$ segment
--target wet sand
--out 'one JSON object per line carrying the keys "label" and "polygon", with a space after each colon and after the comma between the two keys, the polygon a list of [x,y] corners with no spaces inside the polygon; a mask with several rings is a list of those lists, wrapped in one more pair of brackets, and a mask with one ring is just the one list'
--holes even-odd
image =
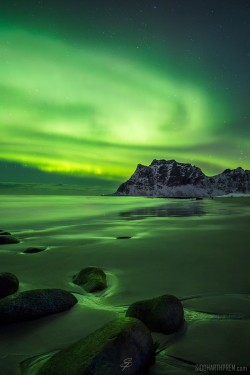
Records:
{"label": "wet sand", "polygon": [[[249,346],[250,326],[249,249],[250,198],[220,198],[200,200],[157,199],[124,197],[16,196],[0,196],[2,212],[1,228],[10,232],[21,240],[20,244],[0,245],[0,272],[12,272],[19,278],[21,291],[39,288],[60,288],[73,292],[79,302],[70,311],[31,322],[0,327],[0,362],[3,375],[14,374],[19,364],[27,359],[61,349],[90,333],[112,319],[123,315],[130,302],[172,293],[182,300],[185,310],[186,324],[181,332],[168,336],[154,334],[155,339],[160,342],[159,353],[153,367],[148,371],[148,375],[175,374],[195,374],[195,366],[205,364],[230,364],[236,366],[250,366]],[[88,294],[80,287],[72,283],[72,276],[80,270],[89,266],[103,267],[108,276],[108,289],[96,295]],[[32,246],[45,246],[47,250],[34,254],[23,254],[24,249]]]}

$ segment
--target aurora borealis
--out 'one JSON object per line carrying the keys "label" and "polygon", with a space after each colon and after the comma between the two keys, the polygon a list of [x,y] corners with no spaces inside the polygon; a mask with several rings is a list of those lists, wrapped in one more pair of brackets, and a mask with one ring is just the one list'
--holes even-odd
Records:
{"label": "aurora borealis", "polygon": [[250,170],[249,89],[250,36],[249,27],[249,1],[180,0],[100,1],[2,1],[0,7],[0,91],[1,95],[0,116],[1,137],[0,146],[0,162],[12,162],[44,171],[82,177],[83,184],[86,177],[105,185],[105,181],[114,181],[114,187],[130,176],[138,163],[148,164],[154,159],[175,159],[181,162],[190,162],[202,168],[205,173],[212,174],[218,173],[227,168],[243,167]]}

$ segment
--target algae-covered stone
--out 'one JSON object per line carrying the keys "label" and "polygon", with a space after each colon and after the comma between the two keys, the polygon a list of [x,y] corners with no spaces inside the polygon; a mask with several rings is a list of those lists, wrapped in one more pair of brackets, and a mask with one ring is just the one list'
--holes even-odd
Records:
{"label": "algae-covered stone", "polygon": [[175,332],[183,324],[184,318],[184,314],[183,307],[181,303],[177,297],[170,295],[165,295],[147,300],[135,302],[129,307],[127,311],[126,316],[133,317],[139,319],[152,331],[168,334]]}
{"label": "algae-covered stone", "polygon": [[69,292],[59,289],[37,289],[35,290],[27,291],[6,297],[0,300],[0,323],[9,323],[25,321],[37,319],[53,314],[65,311],[71,308],[77,303],[77,299]]}
{"label": "algae-covered stone", "polygon": [[124,374],[135,375],[140,373],[149,366],[154,357],[154,346],[150,331],[141,321],[133,318],[121,318],[111,322],[84,338],[65,349],[52,356],[38,371],[37,375],[119,375]]}
{"label": "algae-covered stone", "polygon": [[86,268],[81,270],[78,274],[73,277],[73,283],[74,283],[83,287],[88,293],[100,291],[106,288],[107,288],[107,284],[106,275],[104,271],[100,268],[96,267],[88,267]]}
{"label": "algae-covered stone", "polygon": [[8,272],[3,272],[1,273],[0,274],[0,298],[3,298],[14,293],[18,290],[19,286],[19,281],[17,277],[13,274]]}

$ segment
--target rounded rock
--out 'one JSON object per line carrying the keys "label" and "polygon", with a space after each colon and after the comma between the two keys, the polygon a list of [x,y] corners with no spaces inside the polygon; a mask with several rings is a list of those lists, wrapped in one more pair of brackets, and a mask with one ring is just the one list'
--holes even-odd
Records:
{"label": "rounded rock", "polygon": [[59,289],[38,289],[27,291],[6,297],[0,300],[0,324],[19,322],[37,319],[50,315],[62,312],[68,310],[77,303],[77,299],[69,292]]}
{"label": "rounded rock", "polygon": [[3,272],[1,273],[0,274],[0,298],[3,298],[14,293],[18,290],[19,286],[19,281],[17,277],[13,274],[8,272]]}
{"label": "rounded rock", "polygon": [[182,304],[178,298],[174,296],[170,295],[164,295],[162,296],[147,300],[135,302],[129,307],[127,311],[126,316],[135,318],[139,319],[152,331],[168,334],[174,333],[176,331],[181,327],[184,321],[184,312]]}
{"label": "rounded rock", "polygon": [[151,334],[147,327],[139,320],[132,318],[122,318],[110,322],[93,333],[54,355],[38,370],[37,375],[112,375],[128,374],[133,375],[140,374],[149,367],[153,360],[155,353],[155,349]]}
{"label": "rounded rock", "polygon": [[25,252],[23,253],[31,254],[38,253],[43,251],[46,250],[46,247],[42,246],[37,246],[39,247],[29,247],[23,251]]}
{"label": "rounded rock", "polygon": [[0,236],[4,236],[3,235],[7,236],[11,235],[11,233],[6,231],[1,230],[0,232]]}
{"label": "rounded rock", "polygon": [[133,237],[127,236],[120,236],[116,237],[116,239],[130,239]]}
{"label": "rounded rock", "polygon": [[0,235],[0,244],[15,244],[20,242],[16,237],[9,235]]}
{"label": "rounded rock", "polygon": [[100,268],[94,267],[88,267],[86,268],[81,270],[78,274],[73,277],[73,283],[77,285],[82,286],[86,291],[90,293],[94,292],[101,291],[107,287],[106,273]]}

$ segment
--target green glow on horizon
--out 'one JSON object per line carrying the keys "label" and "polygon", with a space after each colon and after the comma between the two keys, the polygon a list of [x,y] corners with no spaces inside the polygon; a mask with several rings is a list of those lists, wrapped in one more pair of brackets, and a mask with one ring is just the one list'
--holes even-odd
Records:
{"label": "green glow on horizon", "polygon": [[[77,175],[86,175],[118,180],[130,176],[137,163],[148,163],[155,158],[175,158],[179,161],[192,162],[199,166],[211,164],[210,171],[231,167],[235,156],[222,147],[218,141],[217,128],[223,128],[223,122],[231,116],[222,99],[207,91],[205,84],[190,77],[190,82],[182,81],[173,70],[166,68],[166,72],[158,71],[156,66],[148,65],[146,61],[136,60],[132,56],[120,57],[110,50],[105,50],[86,44],[75,47],[58,39],[22,30],[3,28],[0,32],[1,57],[0,64],[0,87],[2,94],[0,112],[1,138],[0,159],[21,162],[49,172],[71,173]],[[212,154],[202,150],[202,144],[208,145],[214,150]],[[227,146],[233,145],[236,139],[226,139]],[[221,135],[221,143],[226,143]],[[214,143],[218,144],[217,148],[212,147]],[[247,141],[245,147],[250,146]]]}

